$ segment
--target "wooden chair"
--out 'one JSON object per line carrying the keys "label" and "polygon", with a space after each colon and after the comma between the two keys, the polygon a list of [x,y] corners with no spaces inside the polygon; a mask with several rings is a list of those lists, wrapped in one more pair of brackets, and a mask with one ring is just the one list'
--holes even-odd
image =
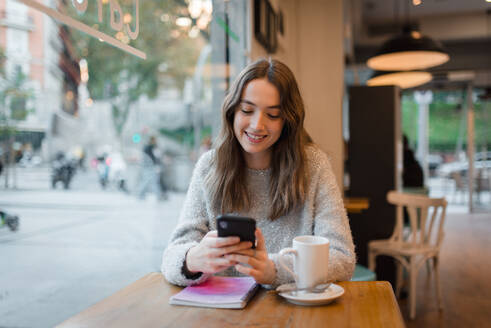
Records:
{"label": "wooden chair", "polygon": [[[442,299],[439,278],[439,254],[444,235],[443,227],[447,202],[444,198],[431,198],[422,195],[408,194],[392,191],[387,194],[388,202],[397,206],[396,224],[392,236],[388,239],[370,241],[368,245],[369,269],[375,272],[376,256],[381,255],[391,256],[397,260],[396,294],[398,298],[403,280],[403,268],[408,272],[409,284],[409,296],[410,318],[414,320],[416,307],[416,280],[419,270],[424,263],[430,264],[433,258],[434,277],[439,308],[442,309]],[[410,220],[410,226],[404,230],[403,213],[403,207],[406,207]]]}

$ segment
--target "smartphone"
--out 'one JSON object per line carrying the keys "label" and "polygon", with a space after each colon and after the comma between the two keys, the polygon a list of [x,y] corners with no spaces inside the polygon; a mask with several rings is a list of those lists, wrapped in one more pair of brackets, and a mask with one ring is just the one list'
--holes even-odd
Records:
{"label": "smartphone", "polygon": [[227,214],[225,215],[221,215],[217,217],[217,229],[219,237],[238,236],[241,241],[248,241],[252,242],[252,248],[255,248],[255,237],[256,221],[251,218],[232,215]]}

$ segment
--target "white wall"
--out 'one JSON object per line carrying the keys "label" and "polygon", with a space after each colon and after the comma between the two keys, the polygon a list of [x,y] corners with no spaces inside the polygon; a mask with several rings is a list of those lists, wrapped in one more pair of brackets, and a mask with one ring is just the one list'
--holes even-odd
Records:
{"label": "white wall", "polygon": [[[344,63],[343,56],[343,15],[342,0],[270,0],[275,10],[281,9],[284,15],[285,35],[280,40],[279,50],[272,57],[284,61],[294,72],[300,87],[306,107],[306,128],[316,143],[329,155],[339,186],[342,187],[343,165],[342,110],[343,78]],[[251,59],[269,56],[255,39],[253,33],[253,17],[251,17]]]}

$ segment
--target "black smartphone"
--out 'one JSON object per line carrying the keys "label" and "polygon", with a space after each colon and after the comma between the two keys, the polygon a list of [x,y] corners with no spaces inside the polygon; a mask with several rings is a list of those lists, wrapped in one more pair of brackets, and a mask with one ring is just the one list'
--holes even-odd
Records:
{"label": "black smartphone", "polygon": [[251,241],[253,246],[251,247],[255,249],[255,237],[256,221],[251,218],[232,215],[225,214],[217,217],[217,229],[219,237],[238,236],[241,241]]}

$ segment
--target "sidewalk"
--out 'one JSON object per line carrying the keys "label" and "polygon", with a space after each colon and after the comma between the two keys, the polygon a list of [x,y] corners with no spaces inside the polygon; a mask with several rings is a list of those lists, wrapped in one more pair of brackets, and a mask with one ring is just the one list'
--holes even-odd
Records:
{"label": "sidewalk", "polygon": [[78,173],[73,183],[73,188],[67,191],[49,189],[49,172],[42,170],[33,175],[37,178],[29,183],[30,171],[19,172],[18,186],[23,189],[10,190],[0,189],[0,208],[20,216],[20,227],[18,232],[12,232],[6,228],[0,230],[0,327],[51,327],[113,293],[147,273],[159,270],[162,252],[175,225],[184,199],[184,194],[171,193],[169,199],[163,202],[136,200],[134,196],[115,191],[103,191],[97,186],[97,181],[91,172]]}

